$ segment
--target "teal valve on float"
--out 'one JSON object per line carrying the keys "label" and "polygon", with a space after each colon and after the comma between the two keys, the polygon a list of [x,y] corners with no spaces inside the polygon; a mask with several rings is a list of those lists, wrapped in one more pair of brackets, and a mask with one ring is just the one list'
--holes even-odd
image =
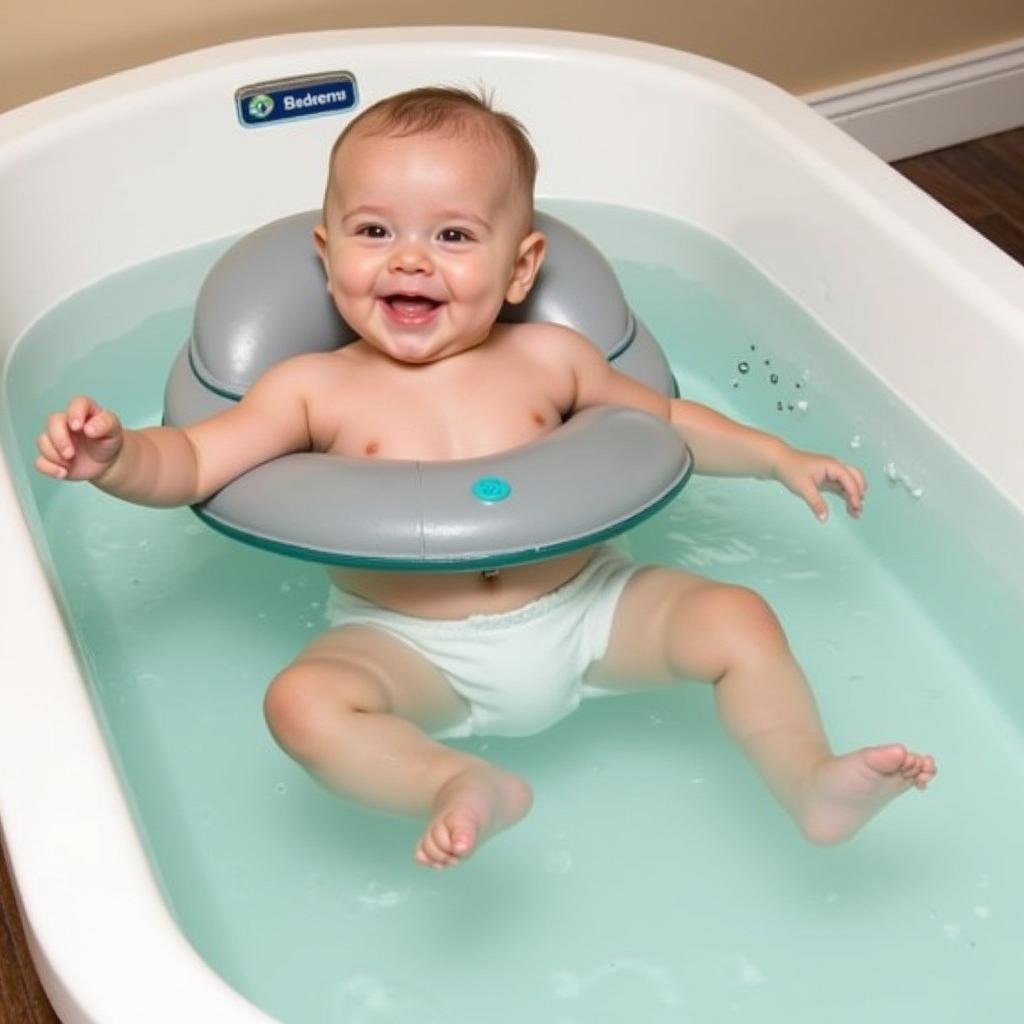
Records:
{"label": "teal valve on float", "polygon": [[501,476],[487,476],[477,479],[472,485],[471,490],[473,495],[481,502],[485,504],[495,504],[508,498],[512,492],[511,484]]}

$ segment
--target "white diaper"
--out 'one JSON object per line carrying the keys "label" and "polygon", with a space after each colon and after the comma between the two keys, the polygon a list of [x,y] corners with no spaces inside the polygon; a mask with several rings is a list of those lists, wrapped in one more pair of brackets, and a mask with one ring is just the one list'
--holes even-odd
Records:
{"label": "white diaper", "polygon": [[601,546],[587,565],[566,584],[525,606],[506,613],[473,615],[460,620],[439,620],[395,613],[332,587],[325,612],[331,626],[368,625],[382,629],[419,652],[443,673],[453,690],[465,700],[469,709],[466,720],[436,735],[440,738],[460,738],[472,735],[525,736],[546,729],[576,709],[583,697],[608,695],[606,691],[582,681],[587,669],[606,653],[615,610],[626,583],[640,567],[613,546]]}

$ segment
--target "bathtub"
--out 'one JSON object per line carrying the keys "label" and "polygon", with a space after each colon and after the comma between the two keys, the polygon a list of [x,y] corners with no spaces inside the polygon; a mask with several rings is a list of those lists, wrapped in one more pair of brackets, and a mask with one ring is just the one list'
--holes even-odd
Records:
{"label": "bathtub", "polygon": [[[931,480],[929,496],[971,527],[978,555],[1004,567],[1008,579],[1024,579],[1024,551],[989,543],[1010,519],[1024,515],[1024,464],[1015,440],[1024,434],[1019,388],[1024,376],[1024,271],[797,99],[753,77],[705,59],[645,44],[574,34],[511,29],[421,28],[309,34],[231,44],[118,74],[0,116],[0,236],[6,256],[0,287],[0,341],[4,353],[50,306],[101,277],[160,255],[226,236],[320,202],[324,155],[342,119],[325,117],[251,129],[239,125],[232,96],[240,86],[339,68],[352,72],[364,101],[419,83],[484,81],[528,125],[540,155],[539,195],[618,204],[685,220],[734,246],[823,324],[921,421],[992,485],[1000,500],[980,508],[956,481]],[[205,1021],[248,1023],[272,1019],[224,983],[192,949],[166,905],[82,678],[82,656],[70,640],[33,512],[19,501],[26,473],[22,456],[7,452],[0,478],[0,527],[5,537],[4,571],[0,577],[0,812],[4,843],[38,973],[64,1024]]]}

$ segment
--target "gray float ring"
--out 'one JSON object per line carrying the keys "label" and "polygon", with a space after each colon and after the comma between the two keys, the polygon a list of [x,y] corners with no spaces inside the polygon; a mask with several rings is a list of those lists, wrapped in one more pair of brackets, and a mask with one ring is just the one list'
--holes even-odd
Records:
{"label": "gray float ring", "polygon": [[[194,509],[206,522],[229,535],[261,547],[320,562],[387,569],[470,570],[538,560],[611,537],[657,511],[684,485],[692,470],[691,454],[674,429],[659,419],[634,410],[600,406],[586,410],[538,441],[483,458],[433,462],[368,459],[300,452],[279,458],[246,472]],[[329,298],[310,236],[320,212],[312,211],[277,220],[243,237],[222,256],[208,274],[198,297],[192,337],[174,363],[166,388],[164,422],[182,427],[233,405],[262,372],[283,359],[306,352],[331,351],[355,339]],[[629,310],[610,264],[582,235],[557,219],[539,213],[535,224],[548,238],[548,255],[527,301],[502,309],[502,321],[549,321],[572,327],[589,338],[618,368],[665,394],[675,393],[674,377],[659,346]]]}

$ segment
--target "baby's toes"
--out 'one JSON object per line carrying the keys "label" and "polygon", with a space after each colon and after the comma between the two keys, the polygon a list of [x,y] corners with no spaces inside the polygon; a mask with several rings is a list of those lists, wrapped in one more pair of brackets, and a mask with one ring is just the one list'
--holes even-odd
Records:
{"label": "baby's toes", "polygon": [[447,847],[447,841],[446,830],[441,830],[440,836],[435,826],[431,826],[421,839],[416,854],[417,861],[426,866],[439,868],[447,866],[454,861]]}

